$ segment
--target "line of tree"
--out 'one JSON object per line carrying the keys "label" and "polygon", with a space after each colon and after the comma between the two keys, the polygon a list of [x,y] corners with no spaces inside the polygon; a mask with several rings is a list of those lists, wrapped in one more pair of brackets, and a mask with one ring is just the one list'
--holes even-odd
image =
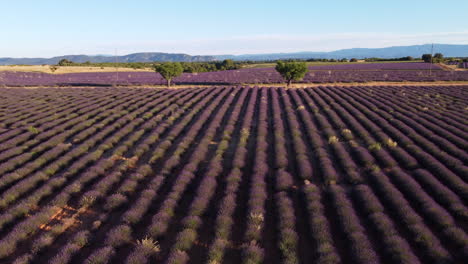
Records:
{"label": "line of tree", "polygon": [[[239,69],[243,67],[245,63],[243,62],[237,62],[227,59],[222,61],[208,62],[179,62],[183,69],[183,72],[191,73],[200,72],[208,72],[224,70],[232,70]],[[164,63],[152,62],[113,62],[93,63],[89,61],[81,63],[74,62],[67,59],[62,59],[54,66],[71,66],[94,67],[114,67],[127,68],[138,69],[153,68],[156,66]]]}
{"label": "line of tree", "polygon": [[446,57],[445,60],[445,62],[468,62],[468,57]]}
{"label": "line of tree", "polygon": [[415,60],[415,58],[411,56],[404,56],[406,57],[394,58],[379,58],[375,57],[369,58],[365,58],[366,63],[367,62],[384,61],[411,61]]}
{"label": "line of tree", "polygon": [[[329,59],[323,58],[311,58],[307,59],[283,59],[280,61],[287,62],[299,61],[312,62],[356,62],[359,60],[356,58],[352,58],[348,59],[348,58],[337,59],[333,58]],[[367,62],[386,61],[409,61],[418,60],[411,56],[404,56],[406,57],[394,58],[379,58],[377,57],[367,58],[362,59]],[[262,61],[242,61],[242,64],[249,64],[270,63],[276,63],[281,60],[264,60]]]}
{"label": "line of tree", "polygon": [[422,56],[422,60],[427,63],[440,63],[444,62],[444,57],[442,53],[435,53],[433,57],[432,54],[423,54]]}
{"label": "line of tree", "polygon": [[[170,87],[172,79],[178,77],[184,72],[198,72],[196,68],[192,68],[201,65],[200,63],[195,64],[175,62],[165,62],[167,63],[154,64],[153,69],[157,72],[161,74],[163,78],[167,81],[167,86]],[[229,70],[238,69],[240,66],[230,59],[227,59],[221,62],[217,62],[214,64],[206,64],[214,67],[210,70],[206,70],[206,68],[203,68],[203,72],[204,71]],[[190,67],[190,71],[187,71],[187,66]]]}

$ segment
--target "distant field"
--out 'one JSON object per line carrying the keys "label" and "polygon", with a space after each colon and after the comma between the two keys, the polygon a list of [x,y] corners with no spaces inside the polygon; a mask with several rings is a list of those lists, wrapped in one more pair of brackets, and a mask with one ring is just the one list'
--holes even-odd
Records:
{"label": "distant field", "polygon": [[[387,63],[406,63],[411,62],[409,63],[418,62],[424,62],[421,60],[414,60],[412,61],[386,61],[366,62],[307,62],[308,67],[309,66],[315,66],[336,65],[353,65],[366,64]],[[273,67],[277,64],[273,63],[260,63],[256,64],[250,64],[245,66],[245,68],[258,68]]]}
{"label": "distant field", "polygon": [[[445,65],[423,63],[419,62],[397,62],[391,63],[321,63],[309,66],[309,71],[299,83],[304,84],[366,83],[385,82],[468,82],[468,71],[461,70],[457,71]],[[118,68],[80,67],[76,66],[68,67],[60,67],[53,75],[46,72],[50,70],[48,66],[3,66],[4,71],[0,71],[0,87],[37,87],[42,86],[46,87],[81,86],[154,86],[163,85],[167,82],[157,73],[151,70],[135,70],[127,68]],[[172,83],[179,86],[234,85],[238,84],[245,85],[279,85],[285,82],[273,67],[247,68],[235,70],[194,73],[184,73],[180,76],[175,78]],[[83,71],[87,69],[91,72]]]}
{"label": "distant field", "polygon": [[55,72],[52,72],[49,65],[36,65],[26,66],[20,65],[22,66],[17,66],[11,65],[13,66],[0,66],[0,71],[10,71],[33,72],[39,72],[53,74],[75,73],[88,72],[114,72],[118,71],[121,72],[136,71],[134,72],[143,71],[153,71],[150,69],[138,69],[126,68],[104,67],[95,67],[73,66],[59,66]]}
{"label": "distant field", "polygon": [[[11,71],[34,72],[39,72],[55,74],[73,73],[88,72],[113,72],[120,71],[118,72],[139,71],[154,71],[150,68],[144,69],[138,69],[119,67],[120,68],[110,67],[96,67],[74,66],[61,66],[54,72],[51,71],[49,65],[34,65],[30,66],[24,65],[12,65],[10,66],[0,66],[0,71]],[[401,61],[397,62],[390,61],[388,62],[360,62],[356,63],[344,62],[307,62],[307,66],[316,66],[339,65],[360,65],[367,64],[392,63],[406,63]],[[271,63],[261,63],[257,64],[253,64],[245,65],[244,68],[264,68],[273,67],[277,64]],[[407,61],[410,62],[421,62],[419,61]]]}
{"label": "distant field", "polygon": [[467,118],[468,86],[356,86],[295,89],[242,87],[170,89],[118,88],[30,89],[16,88],[0,89],[0,263],[266,263],[408,263],[463,263],[468,257],[468,152],[468,131]]}
{"label": "distant field", "polygon": [[[356,83],[379,82],[459,82],[468,81],[468,71],[452,71],[444,70],[435,65],[431,71],[427,64],[420,63],[415,65],[399,64],[392,64],[396,67],[383,67],[390,64],[373,64],[375,67],[368,68],[369,64],[353,65],[335,65],[321,66],[318,70],[311,69],[300,83]],[[26,86],[57,86],[110,86],[114,85],[123,86],[163,85],[167,82],[157,73],[138,71],[114,72],[97,72],[81,73],[49,74],[37,72],[13,72],[5,71],[0,73],[0,86]],[[251,68],[246,69],[199,73],[184,73],[180,77],[174,78],[173,83],[177,85],[224,85],[247,84],[272,85],[285,83],[280,75],[272,68]]]}

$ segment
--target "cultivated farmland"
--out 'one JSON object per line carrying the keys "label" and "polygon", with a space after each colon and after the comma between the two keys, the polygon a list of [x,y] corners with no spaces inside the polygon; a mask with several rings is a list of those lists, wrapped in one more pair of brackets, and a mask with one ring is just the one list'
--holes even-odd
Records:
{"label": "cultivated farmland", "polygon": [[[294,89],[259,87],[223,87],[172,89],[117,88],[43,88],[39,89],[3,88],[0,94],[0,263],[412,263],[461,263],[468,258],[468,167],[468,129],[467,118],[468,86],[341,86]],[[256,68],[248,71],[269,78]],[[457,74],[439,70],[432,74]],[[355,71],[357,77],[363,72]]]}
{"label": "cultivated farmland", "polygon": [[[433,82],[437,81],[452,82],[468,82],[468,71],[462,71],[444,70],[437,65],[433,65],[426,63],[410,62],[412,63],[379,63],[357,64],[339,64],[315,66],[310,66],[309,71],[300,83],[355,83],[378,82]],[[0,86],[15,87],[42,86],[47,87],[54,86],[58,87],[69,86],[110,86],[114,85],[125,86],[164,85],[167,83],[158,72],[91,72],[56,74],[51,74],[36,72],[24,72],[0,71]],[[184,73],[178,77],[174,78],[173,83],[181,85],[208,85],[271,84],[280,84],[285,82],[275,69],[271,68],[248,68],[236,70],[228,70],[212,72],[190,73]]]}

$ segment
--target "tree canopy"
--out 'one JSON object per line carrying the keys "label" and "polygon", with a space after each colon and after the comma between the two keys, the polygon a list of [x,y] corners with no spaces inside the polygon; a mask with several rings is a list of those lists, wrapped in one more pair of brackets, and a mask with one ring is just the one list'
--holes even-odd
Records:
{"label": "tree canopy", "polygon": [[181,75],[184,69],[183,69],[182,65],[178,62],[166,62],[168,63],[164,63],[157,65],[154,66],[155,71],[161,74],[163,78],[167,80],[167,84],[169,88],[170,87],[171,81],[172,79]]}
{"label": "tree canopy", "polygon": [[435,53],[433,57],[432,54],[424,54],[422,55],[422,59],[427,63],[433,62],[434,63],[442,63],[444,60],[443,54],[441,53]]}
{"label": "tree canopy", "polygon": [[74,62],[66,59],[61,59],[58,63],[57,65],[60,66],[71,66],[73,63]]}
{"label": "tree canopy", "polygon": [[216,66],[218,70],[230,70],[237,69],[239,68],[232,59],[226,59],[221,62],[217,63],[216,62]]}
{"label": "tree canopy", "polygon": [[442,53],[435,53],[434,57],[433,58],[433,62],[438,63],[442,63],[444,61],[444,57]]}
{"label": "tree canopy", "polygon": [[308,72],[308,68],[306,63],[304,62],[288,62],[278,61],[276,66],[275,68],[286,81],[288,86],[292,83],[293,80],[296,81],[302,80],[307,72]]}
{"label": "tree canopy", "polygon": [[432,58],[432,55],[430,54],[423,54],[422,56],[422,60],[427,63],[430,63]]}

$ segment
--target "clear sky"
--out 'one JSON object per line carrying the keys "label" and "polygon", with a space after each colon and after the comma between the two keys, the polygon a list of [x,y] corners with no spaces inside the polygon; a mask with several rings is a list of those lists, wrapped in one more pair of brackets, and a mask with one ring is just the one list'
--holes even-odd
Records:
{"label": "clear sky", "polygon": [[393,0],[389,1],[379,0],[319,0],[271,0],[267,1],[259,0],[190,0],[184,1],[132,0],[0,0],[0,57],[48,57],[70,54],[126,54],[136,52],[178,52],[192,54],[237,54],[306,51],[327,51],[344,48],[365,47],[380,47],[431,43],[468,44],[468,0]]}

